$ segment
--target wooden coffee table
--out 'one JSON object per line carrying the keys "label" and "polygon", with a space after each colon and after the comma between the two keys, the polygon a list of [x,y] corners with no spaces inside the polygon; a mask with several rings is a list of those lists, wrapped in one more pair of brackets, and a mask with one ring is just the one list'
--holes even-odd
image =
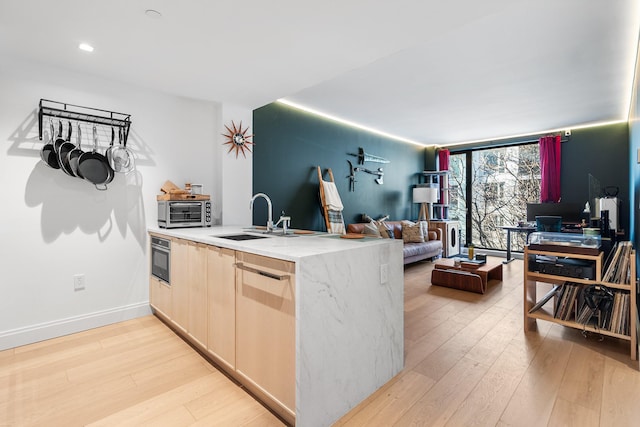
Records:
{"label": "wooden coffee table", "polygon": [[488,281],[493,279],[498,280],[502,280],[502,262],[489,259],[483,264],[478,264],[469,262],[465,262],[465,258],[458,258],[462,261],[459,267],[454,266],[454,258],[447,258],[436,261],[432,272],[431,283],[435,285],[448,287],[473,292],[484,294],[486,291]]}

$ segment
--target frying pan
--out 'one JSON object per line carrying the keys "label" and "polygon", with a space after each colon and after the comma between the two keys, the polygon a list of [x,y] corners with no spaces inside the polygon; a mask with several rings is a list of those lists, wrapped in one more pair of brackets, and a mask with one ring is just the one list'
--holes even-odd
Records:
{"label": "frying pan", "polygon": [[105,152],[105,157],[106,157],[109,164],[112,169],[114,168],[113,166],[112,159],[112,155],[114,148],[114,144],[115,134],[114,129],[115,128],[111,127],[111,141],[109,146]]}
{"label": "frying pan", "polygon": [[67,156],[67,161],[71,170],[75,176],[80,177],[78,178],[83,178],[78,168],[78,164],[79,158],[83,152],[81,148],[81,140],[82,140],[80,123],[78,123],[76,137],[76,144],[75,148],[70,151]]}
{"label": "frying pan", "polygon": [[[107,190],[106,184],[110,182],[113,178],[114,172],[109,165],[105,156],[98,152],[98,140],[96,127],[94,125],[93,129],[94,149],[90,152],[85,152],[80,156],[78,164],[78,169],[83,177],[95,185],[96,189],[101,190]],[[104,185],[104,188],[99,187],[99,185]]]}
{"label": "frying pan", "polygon": [[56,169],[60,169],[60,165],[54,147],[54,126],[52,122],[49,122],[50,126],[50,139],[48,143],[44,145],[41,151],[41,157],[44,162],[50,167]]}
{"label": "frying pan", "polygon": [[68,125],[67,139],[62,143],[58,149],[58,160],[62,170],[68,175],[74,177],[75,175],[69,163],[68,158],[68,153],[77,147],[70,141],[72,133],[72,124],[69,120]]}
{"label": "frying pan", "polygon": [[121,173],[127,173],[133,170],[135,166],[135,160],[133,154],[130,149],[126,148],[126,141],[124,137],[124,131],[121,127],[119,130],[119,144],[113,151],[111,155],[113,160],[109,163],[115,171]]}
{"label": "frying pan", "polygon": [[63,129],[63,125],[61,120],[59,120],[59,124],[58,135],[54,143],[54,149],[57,155],[58,152],[60,147],[66,140],[62,137]]}

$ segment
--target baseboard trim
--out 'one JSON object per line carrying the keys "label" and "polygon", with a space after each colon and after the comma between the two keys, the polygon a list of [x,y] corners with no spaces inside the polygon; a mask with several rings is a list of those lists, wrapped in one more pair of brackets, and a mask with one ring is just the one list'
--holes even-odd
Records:
{"label": "baseboard trim", "polygon": [[129,305],[48,322],[2,332],[0,332],[0,351],[79,332],[123,321],[145,316],[151,314],[151,310],[148,301]]}

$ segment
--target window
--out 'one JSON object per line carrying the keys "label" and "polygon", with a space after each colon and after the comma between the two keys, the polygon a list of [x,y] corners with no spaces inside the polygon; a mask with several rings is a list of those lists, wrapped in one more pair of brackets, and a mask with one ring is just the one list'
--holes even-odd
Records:
{"label": "window", "polygon": [[[468,151],[460,153],[451,153],[450,160],[451,179],[453,183],[451,194],[450,219],[459,221],[461,230],[460,234],[464,242],[473,243],[476,247],[502,250],[506,249],[506,233],[498,227],[514,224],[526,218],[526,202],[538,201],[540,196],[540,164],[538,143]],[[512,242],[513,250],[522,250],[524,243],[522,236],[515,235]]]}
{"label": "window", "polygon": [[466,154],[451,154],[449,161],[449,169],[451,172],[449,177],[450,193],[450,197],[449,218],[459,222],[460,226],[459,231],[461,242],[466,242],[466,192]]}

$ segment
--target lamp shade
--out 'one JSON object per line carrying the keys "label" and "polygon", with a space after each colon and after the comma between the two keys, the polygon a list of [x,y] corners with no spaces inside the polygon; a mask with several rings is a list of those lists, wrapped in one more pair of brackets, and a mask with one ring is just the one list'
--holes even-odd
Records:
{"label": "lamp shade", "polygon": [[414,187],[413,190],[413,203],[434,203],[438,201],[438,195],[439,191],[437,188],[429,187]]}

